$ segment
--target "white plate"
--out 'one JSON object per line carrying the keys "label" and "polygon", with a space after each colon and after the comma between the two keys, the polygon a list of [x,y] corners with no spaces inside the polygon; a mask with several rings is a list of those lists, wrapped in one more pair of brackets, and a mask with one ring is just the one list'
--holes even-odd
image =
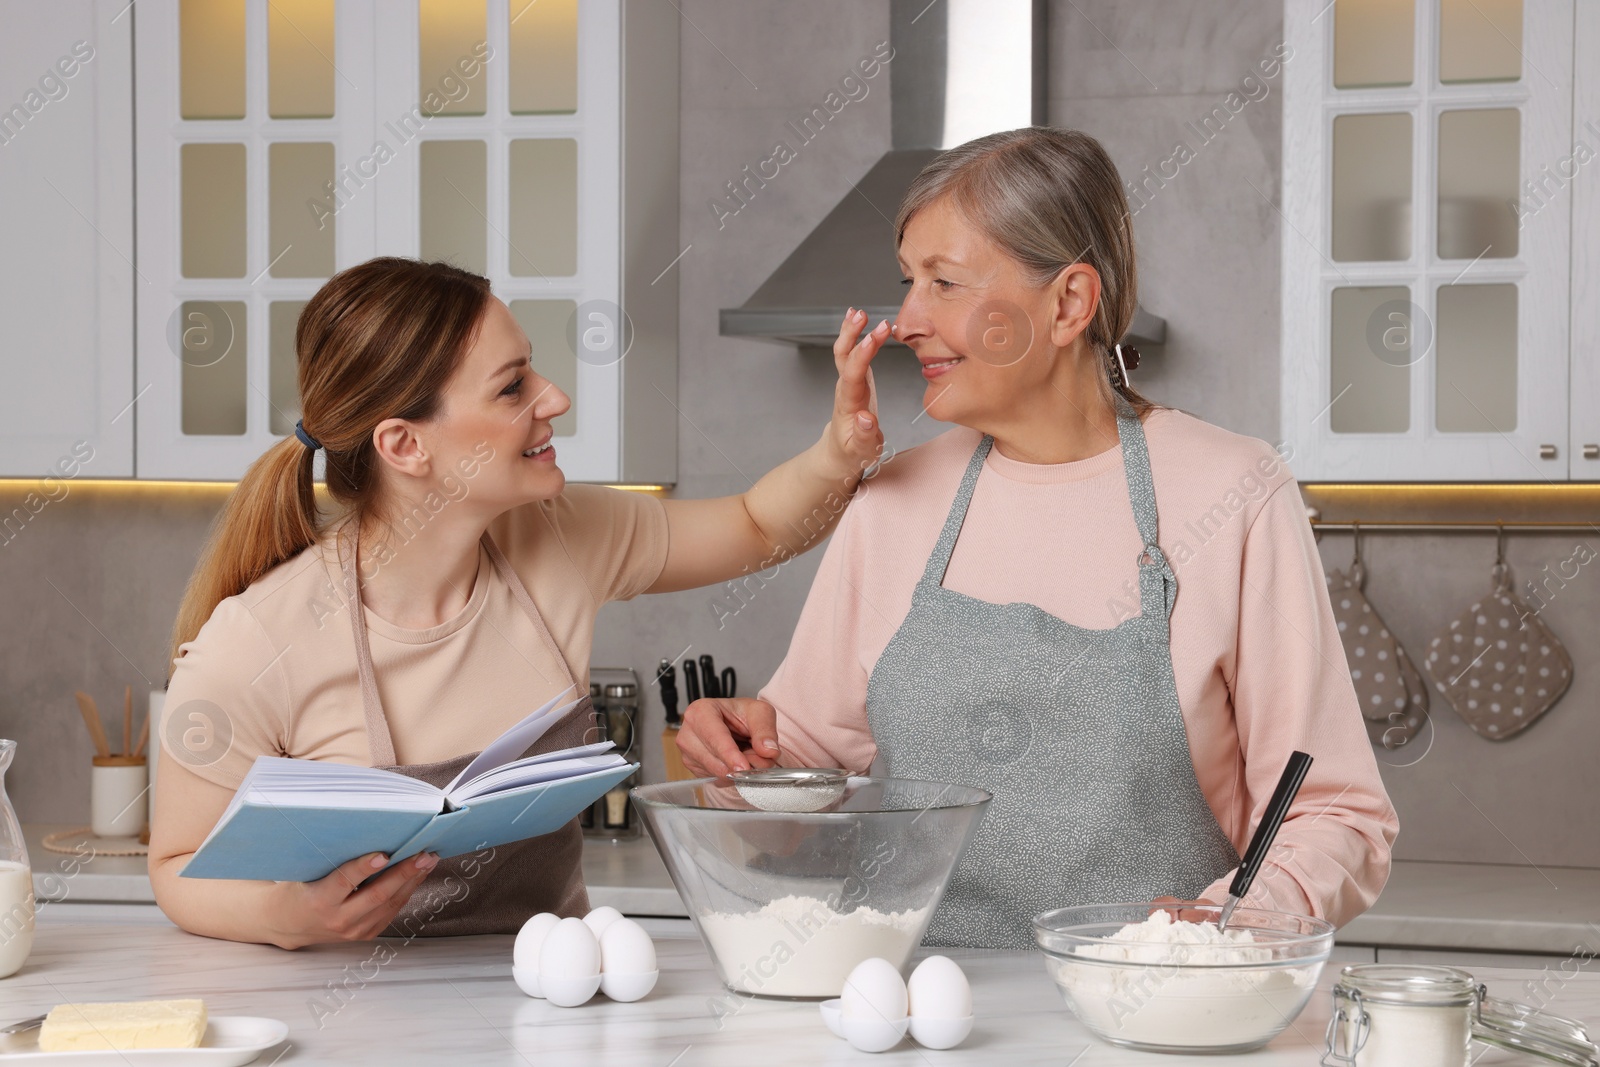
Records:
{"label": "white plate", "polygon": [[44,1052],[38,1048],[38,1028],[18,1034],[0,1036],[0,1063],[56,1064],[77,1067],[129,1067],[140,1064],[181,1064],[193,1067],[239,1067],[256,1059],[260,1053],[288,1037],[289,1025],[277,1019],[245,1016],[213,1016],[208,1018],[206,1031],[199,1047],[183,1049],[159,1049]]}

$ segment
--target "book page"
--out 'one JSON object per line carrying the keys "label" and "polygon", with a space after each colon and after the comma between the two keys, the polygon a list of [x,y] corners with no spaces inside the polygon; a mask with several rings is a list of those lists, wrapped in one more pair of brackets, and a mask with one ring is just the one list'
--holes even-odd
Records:
{"label": "book page", "polygon": [[556,704],[576,687],[570,686],[555,697],[511,727],[482,750],[442,791],[447,795],[455,792],[462,783],[471,781],[475,776],[515,759],[575,706],[581,697],[559,707]]}

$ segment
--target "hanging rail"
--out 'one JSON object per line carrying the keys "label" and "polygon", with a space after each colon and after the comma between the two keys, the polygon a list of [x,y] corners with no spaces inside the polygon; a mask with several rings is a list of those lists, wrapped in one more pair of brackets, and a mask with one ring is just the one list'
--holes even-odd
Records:
{"label": "hanging rail", "polygon": [[1530,533],[1587,533],[1600,534],[1600,523],[1548,522],[1511,521],[1502,523],[1488,522],[1406,522],[1323,521],[1316,518],[1315,509],[1307,509],[1310,524],[1315,532],[1353,532],[1358,526],[1362,533],[1492,533],[1499,531]]}

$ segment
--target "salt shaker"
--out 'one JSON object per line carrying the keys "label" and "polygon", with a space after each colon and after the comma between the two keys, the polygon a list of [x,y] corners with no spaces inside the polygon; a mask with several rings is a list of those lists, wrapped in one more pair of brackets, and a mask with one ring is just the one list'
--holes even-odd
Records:
{"label": "salt shaker", "polygon": [[1471,973],[1457,968],[1384,964],[1344,966],[1332,991],[1333,1007],[1321,1063],[1326,1067],[1466,1067],[1470,1062],[1470,1044],[1474,1040],[1573,1067],[1600,1067],[1600,1053],[1578,1022],[1538,1011],[1526,1005],[1489,997]]}

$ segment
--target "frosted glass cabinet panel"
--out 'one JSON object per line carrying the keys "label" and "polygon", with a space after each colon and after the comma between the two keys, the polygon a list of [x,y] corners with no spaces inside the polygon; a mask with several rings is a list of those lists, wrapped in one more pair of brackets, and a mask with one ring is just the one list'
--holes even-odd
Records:
{"label": "frosted glass cabinet panel", "polygon": [[417,100],[424,102],[435,96],[440,106],[425,105],[425,112],[437,115],[477,116],[486,114],[485,66],[468,64],[469,73],[464,73],[458,64],[476,54],[486,40],[487,0],[418,0],[417,46],[419,51]]}
{"label": "frosted glass cabinet panel", "polygon": [[1436,420],[1439,431],[1459,433],[1480,432],[1509,433],[1517,429],[1517,324],[1518,286],[1509,284],[1487,285],[1442,285],[1437,294]]}
{"label": "frosted glass cabinet panel", "polygon": [[470,271],[481,274],[487,271],[487,170],[485,142],[429,140],[420,147],[420,254],[422,258],[449,260]]}
{"label": "frosted glass cabinet panel", "polygon": [[1338,116],[1333,123],[1332,178],[1333,258],[1340,261],[1382,261],[1406,259],[1410,257],[1412,149],[1412,117],[1408,114],[1359,114]]}
{"label": "frosted glass cabinet panel", "polygon": [[577,143],[569,139],[520,139],[510,142],[509,171],[510,218],[509,248],[511,274],[544,277],[574,275],[577,270]]}
{"label": "frosted glass cabinet panel", "polygon": [[181,363],[182,433],[193,435],[241,435],[247,433],[247,313],[244,301],[189,301],[181,306],[177,356]]}
{"label": "frosted glass cabinet panel", "polygon": [[1600,57],[1600,13],[1579,16],[1573,0],[1343,0],[1284,0],[1285,34],[1295,60],[1284,65],[1281,279],[1281,424],[1302,481],[1565,480],[1584,448],[1569,444],[1569,381],[1585,380],[1575,364],[1593,358],[1572,344],[1578,250],[1595,242],[1573,225],[1573,204],[1586,185],[1570,163],[1577,143],[1593,140],[1578,124],[1600,107],[1600,89],[1587,115],[1574,111],[1575,55],[1580,82]]}
{"label": "frosted glass cabinet panel", "polygon": [[1518,80],[1522,72],[1523,26],[1523,0],[1440,0],[1439,77],[1443,84]]}
{"label": "frosted glass cabinet panel", "polygon": [[1437,255],[1442,259],[1510,258],[1518,253],[1518,218],[1509,207],[1518,203],[1521,113],[1516,107],[1481,110],[1451,110],[1440,113],[1437,146]]}
{"label": "frosted glass cabinet panel", "polygon": [[335,70],[332,60],[335,50],[335,0],[271,0],[268,12],[268,111],[271,118],[331,118],[335,108]]}
{"label": "frosted glass cabinet panel", "polygon": [[1413,0],[1336,0],[1334,5],[1333,84],[1340,88],[1410,85],[1413,81],[1415,10]]}
{"label": "frosted glass cabinet panel", "polygon": [[509,106],[512,114],[548,114],[571,113],[577,109],[577,52],[578,0],[510,0],[510,65]]}
{"label": "frosted glass cabinet panel", "polygon": [[336,226],[333,221],[308,207],[325,197],[325,184],[334,181],[335,148],[332,143],[277,142],[269,148],[269,271],[273,277],[328,278],[334,271]]}
{"label": "frosted glass cabinet panel", "polygon": [[181,146],[182,272],[188,278],[241,278],[245,275],[247,206],[246,183],[246,150],[244,144],[195,142]]}
{"label": "frosted glass cabinet panel", "polygon": [[180,54],[181,116],[185,119],[235,119],[245,117],[245,96],[246,0],[180,0]]}
{"label": "frosted glass cabinet panel", "polygon": [[1416,360],[1413,354],[1415,328],[1409,290],[1404,287],[1342,287],[1332,290],[1331,325],[1330,395],[1338,398],[1329,411],[1333,430],[1342,433],[1402,433],[1410,427],[1410,367]]}

